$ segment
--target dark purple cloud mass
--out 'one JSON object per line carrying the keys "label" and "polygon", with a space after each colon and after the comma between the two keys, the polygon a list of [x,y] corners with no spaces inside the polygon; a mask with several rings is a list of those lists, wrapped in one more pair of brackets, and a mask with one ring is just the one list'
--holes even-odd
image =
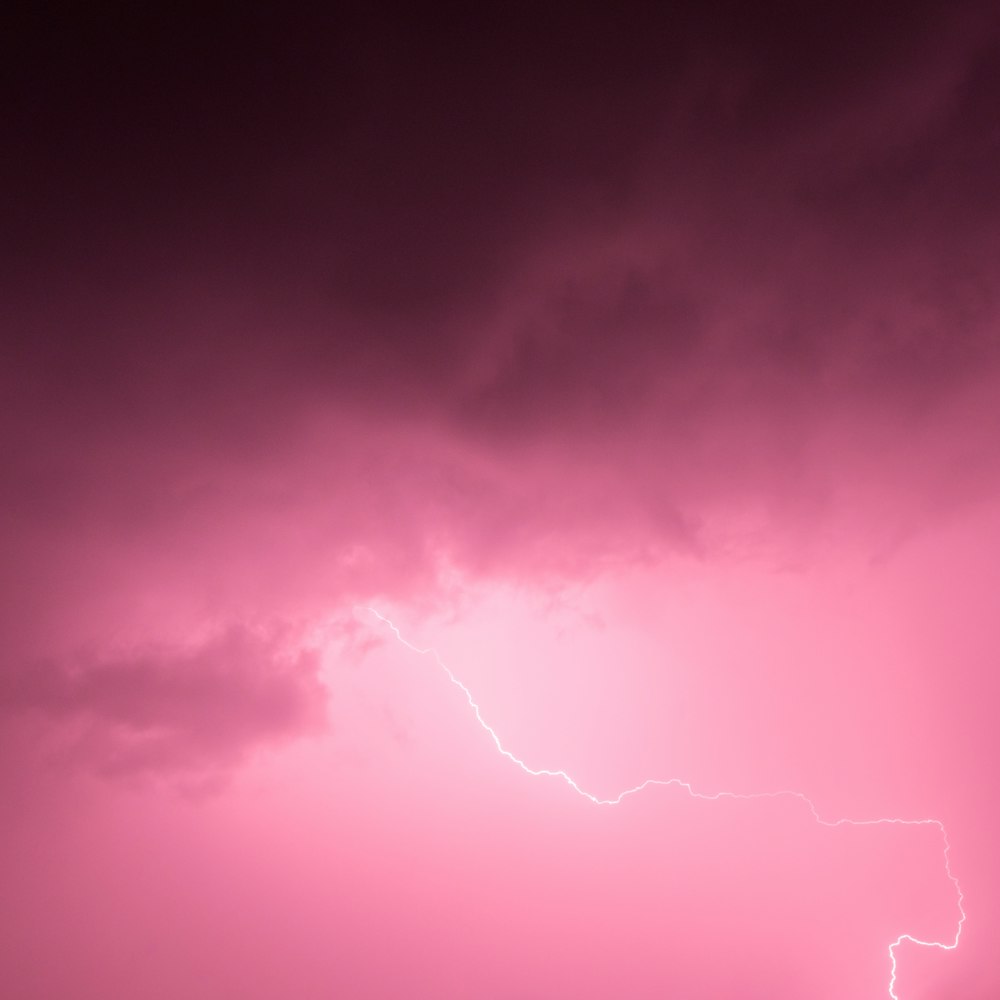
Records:
{"label": "dark purple cloud mass", "polygon": [[95,765],[107,773],[202,770],[230,764],[259,742],[276,741],[322,725],[324,692],[315,675],[316,654],[282,655],[275,641],[237,627],[192,649],[148,649],[105,662],[29,663],[16,672],[8,670],[0,680],[0,719],[11,720],[33,715],[78,723],[79,733],[73,754],[83,759],[93,756]]}

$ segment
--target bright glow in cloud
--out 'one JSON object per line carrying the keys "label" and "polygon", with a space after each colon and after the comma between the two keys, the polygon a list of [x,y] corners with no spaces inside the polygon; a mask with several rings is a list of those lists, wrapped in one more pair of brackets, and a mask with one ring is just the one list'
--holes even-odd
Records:
{"label": "bright glow in cloud", "polygon": [[895,991],[897,975],[897,949],[905,941],[919,946],[950,951],[957,948],[967,916],[963,906],[964,894],[958,880],[952,873],[950,856],[951,846],[944,824],[938,819],[906,819],[894,817],[861,820],[848,818],[824,819],[813,801],[801,792],[789,790],[748,793],[725,791],[707,793],[695,790],[690,783],[678,778],[661,779],[651,778],[620,792],[612,798],[601,798],[585,790],[563,769],[533,769],[504,746],[495,730],[484,720],[480,708],[469,689],[460,681],[432,647],[419,648],[404,637],[396,625],[374,608],[367,608],[369,612],[388,627],[401,644],[422,656],[431,656],[453,685],[460,689],[481,727],[489,734],[499,753],[530,776],[560,778],[578,794],[596,805],[618,805],[627,797],[656,786],[682,788],[690,797],[707,800],[732,799],[752,800],[791,797],[804,802],[817,823],[826,827],[851,826],[933,826],[939,830],[943,843],[943,860],[946,873],[955,890],[959,915],[953,939],[949,942],[923,940],[908,933],[901,933],[888,947],[891,968],[887,990],[892,1000],[900,1000]]}

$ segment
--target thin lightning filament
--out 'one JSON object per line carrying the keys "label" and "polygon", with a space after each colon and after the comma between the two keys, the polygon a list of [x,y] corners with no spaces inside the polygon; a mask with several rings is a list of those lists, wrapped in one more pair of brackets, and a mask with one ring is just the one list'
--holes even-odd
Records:
{"label": "thin lightning filament", "polygon": [[899,826],[935,826],[942,837],[944,869],[954,888],[959,916],[952,941],[926,941],[904,932],[887,946],[891,964],[887,995],[893,1000],[900,1000],[895,990],[897,976],[897,950],[904,941],[922,947],[951,951],[957,948],[965,921],[964,894],[959,882],[952,872],[950,860],[951,845],[944,825],[938,818],[908,819],[892,817],[860,820],[851,818],[827,819],[822,816],[814,802],[802,792],[791,790],[750,793],[723,791],[708,793],[696,790],[691,784],[678,778],[650,778],[609,798],[602,798],[586,790],[564,769],[532,768],[504,746],[496,731],[486,722],[470,690],[461,682],[432,647],[422,648],[408,641],[393,622],[375,609],[365,608],[390,630],[403,646],[423,657],[431,657],[453,685],[461,691],[481,728],[488,734],[500,754],[531,776],[559,779],[580,796],[599,806],[616,806],[627,798],[651,787],[677,787],[684,790],[691,798],[714,801],[723,799],[746,800],[793,798],[802,802],[809,810],[815,822],[825,827],[894,825]]}

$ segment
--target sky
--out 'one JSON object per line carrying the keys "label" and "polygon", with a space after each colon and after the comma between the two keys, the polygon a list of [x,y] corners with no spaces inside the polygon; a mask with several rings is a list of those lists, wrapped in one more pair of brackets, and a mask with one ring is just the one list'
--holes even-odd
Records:
{"label": "sky", "polygon": [[1000,535],[1000,16],[992,3],[757,5],[711,1],[585,10],[575,3],[420,9],[345,3],[308,15],[253,2],[181,11],[122,5],[5,15],[0,317],[0,992],[18,1000],[140,1000],[676,998],[680,1000],[991,1000],[999,996],[1000,862],[997,858]]}

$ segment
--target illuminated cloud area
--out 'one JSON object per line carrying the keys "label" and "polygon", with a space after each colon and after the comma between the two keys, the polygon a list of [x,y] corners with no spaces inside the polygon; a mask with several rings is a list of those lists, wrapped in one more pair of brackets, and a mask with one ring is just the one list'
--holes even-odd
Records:
{"label": "illuminated cloud area", "polygon": [[[0,298],[0,575],[0,994],[21,1000],[602,998],[987,1000],[1000,996],[1000,808],[996,782],[1000,575],[1000,194],[1000,20],[992,3],[783,10],[714,3],[589,16],[567,6],[428,17],[366,7],[309,20],[252,5],[188,21],[149,12],[37,19],[5,37],[3,294]],[[878,817],[935,823],[854,825]]]}

